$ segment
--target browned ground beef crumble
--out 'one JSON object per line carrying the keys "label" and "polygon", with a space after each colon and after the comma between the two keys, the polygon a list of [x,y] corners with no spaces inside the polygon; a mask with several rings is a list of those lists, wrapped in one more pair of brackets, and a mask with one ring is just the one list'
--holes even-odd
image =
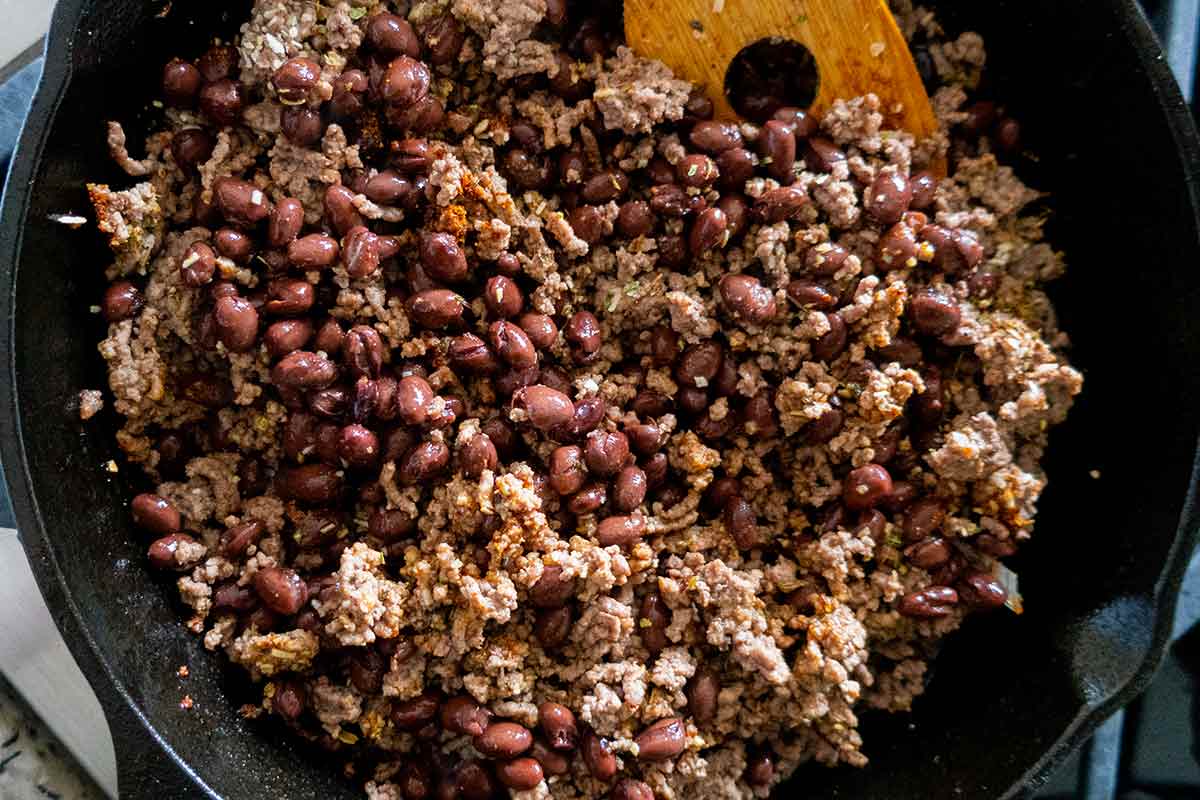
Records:
{"label": "browned ground beef crumble", "polygon": [[[983,41],[971,32],[949,40],[926,10],[894,3],[930,80],[943,133],[928,142],[886,129],[874,95],[840,102],[819,122],[785,107],[764,125],[703,123],[708,103],[661,65],[637,57],[583,7],[544,0],[443,0],[405,4],[257,0],[236,42],[166,67],[163,120],[135,160],[118,122],[107,129],[113,157],[139,184],[124,190],[88,187],[115,256],[103,305],[111,401],[124,419],[118,443],[157,487],[133,500],[134,521],[152,534],[151,564],[175,572],[193,631],[263,684],[263,712],[336,755],[371,797],[682,798],[762,797],[803,763],[864,765],[857,713],[908,710],[941,640],[971,611],[1020,605],[1001,558],[1031,535],[1048,427],[1063,420],[1082,381],[1059,352],[1067,344],[1041,285],[1063,273],[1062,257],[1043,241],[1037,198],[994,153],[1017,147],[1016,126],[986,102],[968,106],[984,65]],[[952,175],[939,181],[922,170],[947,154]],[[79,405],[85,419],[104,403],[89,391]]]}

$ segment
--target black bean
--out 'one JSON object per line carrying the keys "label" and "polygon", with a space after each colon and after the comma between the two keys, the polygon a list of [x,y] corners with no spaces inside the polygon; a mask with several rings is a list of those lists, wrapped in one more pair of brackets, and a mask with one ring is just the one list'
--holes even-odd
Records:
{"label": "black bean", "polygon": [[675,218],[682,217],[691,213],[691,199],[681,186],[675,183],[662,183],[651,188],[649,205],[653,212],[663,216]]}
{"label": "black bean", "polygon": [[810,171],[825,173],[833,172],[836,166],[846,161],[846,155],[830,140],[820,137],[809,137],[804,153],[804,160],[807,167]]}
{"label": "black bean", "polygon": [[674,758],[681,754],[686,747],[687,739],[685,722],[679,718],[667,718],[655,722],[634,738],[639,747],[638,759],[642,761],[662,761]]}
{"label": "black bean", "polygon": [[921,171],[911,176],[910,181],[912,192],[911,208],[923,211],[929,209],[933,204],[939,184],[938,178],[928,171]]}
{"label": "black bean", "polygon": [[752,324],[761,325],[773,319],[777,310],[774,294],[769,288],[763,286],[757,278],[742,274],[724,276],[719,283],[719,290],[725,306],[738,317]]}
{"label": "black bean", "polygon": [[365,32],[366,43],[383,59],[393,59],[402,54],[416,59],[420,54],[420,43],[410,23],[402,17],[388,12],[381,12],[372,16],[367,22]]}
{"label": "black bean", "polygon": [[529,312],[518,318],[517,323],[526,334],[535,347],[541,350],[550,348],[557,341],[558,330],[552,318],[544,314]]}
{"label": "black bean", "polygon": [[733,148],[741,147],[743,139],[740,131],[735,124],[716,121],[703,121],[696,124],[692,129],[689,135],[689,140],[692,145],[705,152],[713,154],[719,154]]}
{"label": "black bean", "polygon": [[423,31],[423,37],[428,50],[430,63],[436,66],[451,64],[457,59],[465,42],[466,34],[462,27],[451,13],[444,13],[428,24]]}
{"label": "black bean", "polygon": [[454,283],[465,280],[470,273],[466,257],[455,237],[447,233],[432,233],[422,237],[420,251],[421,262],[428,274],[436,280]]}
{"label": "black bean", "polygon": [[271,377],[274,385],[290,389],[297,390],[320,389],[332,384],[336,380],[338,373],[337,367],[326,358],[316,353],[304,351],[296,351],[284,357],[272,370]]}
{"label": "black bean", "polygon": [[688,245],[684,237],[677,235],[663,235],[658,238],[659,263],[668,268],[677,269],[684,267],[689,262],[689,254]]}
{"label": "black bean", "polygon": [[786,106],[778,109],[772,115],[773,119],[789,123],[793,126],[794,134],[798,139],[808,139],[819,131],[819,124],[815,116],[811,115],[801,108]]}
{"label": "black bean", "polygon": [[607,170],[598,173],[586,180],[580,192],[580,197],[584,202],[594,204],[603,204],[617,199],[626,193],[629,187],[629,177],[619,170]]}
{"label": "black bean", "polygon": [[543,702],[538,708],[539,725],[545,736],[548,744],[552,749],[567,751],[576,749],[579,739],[579,734],[575,716],[569,708],[561,704],[552,702]]}
{"label": "black bean", "polygon": [[449,451],[446,445],[437,441],[425,441],[413,448],[402,461],[397,471],[398,476],[403,484],[409,486],[422,483],[434,477],[445,469],[449,462]]}
{"label": "black bean", "polygon": [[580,205],[568,213],[567,217],[568,223],[577,237],[590,245],[594,245],[603,239],[605,234],[605,223],[603,215],[598,207],[591,205]]}
{"label": "black bean", "polygon": [[582,448],[572,445],[558,447],[551,453],[548,464],[550,486],[560,495],[570,495],[576,493],[582,488],[588,477],[584,462],[584,456]]}
{"label": "black bean", "polygon": [[633,200],[622,204],[619,210],[616,222],[616,230],[623,236],[629,238],[635,238],[648,235],[653,229],[655,222],[654,215],[648,203],[641,200]]}
{"label": "black bean", "polygon": [[718,708],[718,699],[721,686],[719,678],[710,671],[702,669],[697,671],[686,687],[686,693],[689,710],[696,724],[704,724],[714,719]]}
{"label": "black bean", "polygon": [[680,382],[690,387],[703,388],[708,386],[720,369],[725,353],[718,341],[706,340],[688,347],[680,354],[676,367],[676,375]]}
{"label": "black bean", "polygon": [[617,476],[614,482],[613,497],[613,505],[616,510],[626,512],[635,510],[644,501],[648,487],[646,474],[641,468],[634,466],[626,466]]}
{"label": "black bean", "polygon": [[880,224],[889,226],[898,223],[903,215],[908,211],[913,199],[913,189],[909,179],[898,171],[882,171],[875,179],[867,193],[865,205],[869,214]]}
{"label": "black bean", "polygon": [[268,217],[272,210],[264,192],[252,183],[232,178],[222,178],[217,181],[214,188],[214,198],[218,207],[229,222],[240,227],[250,228]]}
{"label": "black bean", "polygon": [[913,325],[920,333],[931,336],[943,336],[956,330],[961,320],[961,310],[956,300],[944,290],[937,288],[926,288],[917,292],[911,301],[910,310]]}
{"label": "black bean", "polygon": [[387,104],[404,109],[411,108],[426,97],[430,88],[431,77],[428,67],[423,63],[407,55],[401,55],[389,63],[380,86],[380,98]]}
{"label": "black bean", "polygon": [[344,236],[352,229],[363,224],[363,220],[355,205],[355,193],[345,186],[335,183],[327,188],[324,198],[324,210],[326,218],[337,234]]}
{"label": "black bean", "polygon": [[416,697],[396,703],[392,708],[390,718],[399,730],[410,731],[418,730],[434,720],[438,718],[442,697],[435,692],[426,692]]}
{"label": "black bean", "polygon": [[585,354],[589,355],[598,351],[603,341],[600,324],[595,315],[588,311],[579,311],[572,316],[565,329],[564,334],[567,341],[575,348]]}
{"label": "black bean", "polygon": [[163,536],[178,531],[182,523],[181,515],[168,500],[158,495],[147,493],[136,495],[131,503],[131,511],[134,523],[139,527],[153,534]]}
{"label": "black bean", "polygon": [[550,79],[550,87],[552,92],[568,103],[572,104],[582,99],[590,93],[593,84],[582,76],[579,64],[564,51],[557,51],[555,55],[557,69]]}
{"label": "black bean", "polygon": [[671,619],[671,613],[659,594],[653,591],[643,597],[639,609],[637,624],[638,631],[643,644],[650,653],[655,656],[670,644],[666,631]]}
{"label": "black bean", "polygon": [[[341,478],[337,473],[337,469],[328,463],[313,463],[291,468],[283,473],[281,489],[286,496],[301,502],[318,506],[326,505],[335,500],[342,490]],[[338,430],[337,425],[327,425],[323,428],[332,434],[329,443],[333,452],[324,454],[333,456],[330,460],[336,459],[336,438]],[[320,450],[321,427],[318,431],[318,450]]]}
{"label": "black bean", "polygon": [[386,510],[382,508],[372,513],[368,520],[368,533],[373,537],[385,542],[391,542],[407,536],[415,529],[415,520],[405,512],[399,509]]}
{"label": "black bean", "polygon": [[[648,389],[638,392],[630,406],[636,414],[644,419],[661,416],[668,413],[672,409],[671,398],[662,393]],[[679,351],[672,348],[672,362]]]}
{"label": "black bean", "polygon": [[267,287],[267,298],[263,308],[267,313],[278,316],[297,316],[307,313],[312,307],[315,301],[314,287],[302,279],[284,278],[270,281]]}
{"label": "black bean", "polygon": [[525,791],[535,789],[543,780],[543,770],[541,764],[535,759],[528,756],[507,761],[501,761],[495,768],[497,777],[503,785],[515,791]]}
{"label": "black bean", "polygon": [[532,735],[528,729],[517,723],[506,721],[492,723],[480,734],[474,738],[474,747],[485,757],[511,759],[528,750],[532,743]]}
{"label": "black bean", "polygon": [[573,620],[573,612],[569,605],[550,609],[539,609],[536,614],[535,634],[542,647],[548,650],[556,649],[568,640]]}
{"label": "black bean", "polygon": [[790,300],[803,309],[810,309],[827,310],[832,308],[838,303],[838,297],[825,286],[813,281],[801,279],[790,281],[786,290]]}
{"label": "black bean", "polygon": [[746,500],[739,496],[733,496],[724,504],[723,515],[727,531],[734,540],[739,549],[748,550],[760,545],[757,517],[752,507]]}
{"label": "black bean", "polygon": [[679,184],[687,188],[705,190],[715,183],[719,176],[719,171],[715,162],[708,156],[701,154],[692,154],[681,159],[676,166],[676,173]]}
{"label": "black bean", "polygon": [[829,331],[814,342],[812,346],[812,353],[816,359],[827,362],[833,361],[846,347],[848,336],[847,327],[840,314],[834,312],[825,314],[830,326]]}
{"label": "black bean", "polygon": [[282,320],[269,325],[264,334],[264,343],[272,357],[278,358],[304,347],[312,337],[314,332],[311,322],[307,320]]}
{"label": "black bean", "polygon": [[810,248],[805,255],[805,263],[808,270],[819,276],[827,277],[832,276],[842,269],[849,254],[848,250],[841,245],[826,242]]}
{"label": "black bean", "polygon": [[794,125],[778,120],[770,120],[763,126],[758,143],[761,155],[768,160],[767,174],[783,185],[791,184],[795,177],[793,170],[797,152],[795,130]]}
{"label": "black bean", "polygon": [[890,475],[886,469],[878,464],[868,464],[851,471],[844,480],[843,489],[843,501],[850,510],[863,510],[871,508],[883,501],[892,491],[893,483]]}
{"label": "black bean", "polygon": [[765,223],[772,224],[791,219],[796,219],[809,202],[806,192],[800,186],[783,186],[766,191],[759,197],[754,206],[754,213]]}
{"label": "black bean", "polygon": [[582,153],[577,149],[567,149],[559,156],[558,167],[559,180],[562,185],[570,187],[582,185],[587,163]]}
{"label": "black bean", "polygon": [[339,456],[346,465],[357,467],[367,467],[376,463],[380,454],[380,448],[378,439],[374,433],[361,425],[353,424],[341,428],[337,446]]}
{"label": "black bean", "polygon": [[1010,117],[1005,117],[998,122],[994,129],[992,139],[997,151],[1003,154],[1014,154],[1019,150],[1021,143],[1021,127],[1017,120]]}
{"label": "black bean", "polygon": [[193,170],[210,158],[215,144],[211,136],[204,130],[195,128],[189,128],[175,133],[171,141],[171,153],[176,163],[184,170]]}
{"label": "black bean", "polygon": [[253,348],[257,337],[258,325],[258,312],[248,300],[234,296],[227,296],[219,299],[214,306],[213,313],[216,335],[229,351],[237,353],[245,352]]}
{"label": "black bean", "polygon": [[346,335],[343,342],[343,362],[354,377],[378,378],[382,369],[383,357],[386,349],[378,332],[372,327],[365,325],[356,325]]}
{"label": "black bean", "polygon": [[294,145],[307,148],[317,144],[323,137],[325,130],[325,126],[318,112],[306,106],[291,106],[283,109],[281,113],[281,130],[285,137]]}
{"label": "black bean", "polygon": [[601,547],[606,547],[614,545],[627,548],[641,539],[645,528],[645,519],[637,514],[629,516],[612,516],[601,521],[596,530],[596,538]]}
{"label": "black bean", "polygon": [[517,370],[529,369],[536,366],[538,362],[537,350],[526,333],[517,325],[506,320],[501,320],[491,324],[489,328],[489,341],[492,349],[497,356]]}
{"label": "black bean", "polygon": [[510,150],[504,155],[502,161],[503,173],[510,179],[517,189],[524,191],[535,190],[542,190],[548,187],[550,182],[550,170],[545,156],[530,153],[520,148]]}
{"label": "black bean", "polygon": [[134,284],[125,280],[119,280],[111,284],[107,289],[101,302],[101,310],[106,320],[111,323],[118,322],[135,317],[141,312],[145,304],[144,297]]}
{"label": "black bean", "polygon": [[245,104],[242,87],[233,80],[223,79],[205,85],[201,91],[199,103],[201,109],[208,118],[221,127],[234,126],[240,119]]}
{"label": "black bean", "polygon": [[148,548],[147,556],[152,566],[158,569],[184,569],[183,565],[179,564],[176,555],[180,546],[193,546],[197,544],[195,538],[185,533],[172,533],[153,542]]}
{"label": "black bean", "polygon": [[239,53],[234,47],[227,45],[214,45],[201,55],[197,62],[197,67],[203,78],[207,83],[233,77],[239,62]]}
{"label": "black bean", "polygon": [[179,59],[174,59],[165,66],[162,77],[162,89],[167,105],[178,108],[191,108],[194,104],[203,82],[203,77],[195,65]]}
{"label": "black bean", "polygon": [[364,107],[364,98],[370,87],[368,76],[361,70],[357,69],[346,69],[338,78],[333,81],[333,91],[330,103],[330,109],[335,119],[343,120],[356,117]]}
{"label": "black bean", "polygon": [[285,616],[296,614],[308,599],[307,587],[304,581],[294,570],[275,567],[267,567],[258,570],[254,576],[254,587],[264,604],[273,611]]}
{"label": "black bean", "polygon": [[758,788],[764,788],[770,786],[775,777],[775,768],[774,761],[768,753],[761,753],[748,761],[747,767],[744,778],[748,785]]}
{"label": "black bean", "polygon": [[500,370],[500,363],[484,341],[473,334],[464,334],[454,338],[451,343],[447,354],[454,368],[474,374],[493,374]]}
{"label": "black bean", "polygon": [[570,398],[561,392],[542,385],[531,385],[517,390],[513,395],[513,407],[524,411],[530,423],[539,430],[547,431],[568,423],[573,419],[575,408]]}
{"label": "black bean", "polygon": [[273,75],[271,81],[281,102],[287,105],[295,105],[303,103],[308,99],[309,93],[319,82],[321,75],[321,67],[315,62],[305,57],[297,57],[287,60]]}
{"label": "black bean", "polygon": [[627,436],[620,432],[605,432],[595,431],[588,435],[585,450],[585,458],[589,472],[601,477],[614,477],[630,459],[631,455]]}
{"label": "black bean", "polygon": [[441,289],[432,289],[417,293],[408,300],[406,307],[410,317],[421,327],[433,329],[444,328],[460,322],[465,306],[464,299],[452,291]]}
{"label": "black bean", "polygon": [[584,734],[581,747],[581,752],[584,763],[594,779],[604,782],[612,780],[615,776],[619,768],[617,757],[612,751],[607,741],[588,728]]}
{"label": "black bean", "polygon": [[491,714],[473,698],[464,694],[460,694],[456,697],[452,697],[443,704],[438,716],[443,727],[451,733],[464,734],[471,736],[477,736],[484,733],[491,721]]}
{"label": "black bean", "polygon": [[945,586],[935,586],[922,590],[908,593],[901,599],[898,605],[898,611],[905,616],[930,619],[948,616],[959,600],[957,592],[952,588]]}
{"label": "black bean", "polygon": [[916,567],[927,570],[932,570],[945,564],[950,560],[953,550],[951,546],[945,539],[938,537],[920,540],[904,549],[905,558]]}
{"label": "black bean", "polygon": [[713,249],[723,248],[728,241],[728,221],[724,212],[718,208],[708,208],[699,214],[692,225],[689,236],[689,247],[693,255],[699,256]]}
{"label": "black bean", "polygon": [[305,213],[303,205],[297,200],[293,198],[284,198],[276,204],[270,215],[267,236],[269,245],[274,248],[284,248],[297,238],[303,227]]}

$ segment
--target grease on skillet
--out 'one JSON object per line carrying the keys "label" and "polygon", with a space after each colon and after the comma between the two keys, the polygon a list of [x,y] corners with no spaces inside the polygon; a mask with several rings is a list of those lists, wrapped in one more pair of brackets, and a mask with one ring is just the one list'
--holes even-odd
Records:
{"label": "grease on skillet", "polygon": [[[1020,150],[1019,125],[977,90],[985,58],[978,35],[947,39],[927,13],[896,3],[945,131],[930,142],[882,129],[875,97],[842,101],[821,121],[771,99],[763,125],[715,123],[703,93],[631,53],[588,10],[561,2],[417,4],[403,17],[373,6],[258,0],[237,41],[179,57],[163,68],[163,119],[136,160],[117,121],[109,123],[109,149],[136,186],[88,188],[115,255],[103,301],[110,398],[125,421],[117,440],[149,482],[130,506],[153,568],[176,572],[190,628],[262,684],[262,703],[244,713],[275,719],[344,762],[371,797],[723,797],[763,795],[802,763],[865,764],[855,715],[865,709],[908,710],[941,640],[972,612],[1021,607],[1013,576],[999,563],[1031,535],[1047,437],[1082,386],[1041,285],[1061,274],[1064,260],[1042,238],[1036,198],[1003,161]],[[945,151],[954,169],[940,182],[922,167]]]}

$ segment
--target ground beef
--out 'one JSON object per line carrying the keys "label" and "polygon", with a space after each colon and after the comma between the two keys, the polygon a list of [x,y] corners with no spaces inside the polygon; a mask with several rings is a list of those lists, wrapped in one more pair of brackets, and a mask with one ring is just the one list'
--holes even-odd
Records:
{"label": "ground beef", "polygon": [[85,421],[93,417],[103,409],[104,405],[104,401],[102,392],[95,390],[82,390],[79,394],[78,406],[80,419]]}
{"label": "ground beef", "polygon": [[282,672],[298,672],[307,669],[319,650],[317,637],[307,631],[294,630],[283,633],[259,634],[251,628],[236,639],[225,649],[231,660],[244,666],[254,676],[269,677]]}
{"label": "ground beef", "polygon": [[343,553],[335,585],[326,598],[324,592],[316,604],[317,612],[328,621],[324,630],[345,646],[362,646],[375,640],[377,627],[386,638],[393,638],[398,626],[405,593],[404,587],[381,576],[377,569],[383,562],[383,555],[359,542]]}
{"label": "ground beef", "polygon": [[[1029,540],[1046,477],[1038,462],[1083,385],[1043,285],[1063,274],[1066,259],[1044,240],[1039,199],[989,141],[963,127],[986,57],[976,34],[949,39],[926,10],[893,0],[903,31],[922,38],[943,81],[931,98],[941,129],[926,140],[886,129],[878,96],[838,99],[819,122],[821,136],[845,155],[824,172],[799,141],[801,158],[781,173],[759,155],[746,182],[693,186],[692,86],[625,47],[603,20],[557,19],[558,5],[541,0],[424,0],[411,4],[257,0],[234,43],[245,102],[237,125],[217,125],[197,109],[168,107],[136,160],[119,122],[106,128],[112,159],[139,184],[125,190],[89,185],[99,225],[114,251],[107,278],[129,280],[99,307],[110,324],[101,345],[122,450],[150,481],[133,508],[173,555],[155,563],[174,572],[190,629],[263,685],[261,707],[342,762],[371,798],[398,799],[417,764],[450,793],[457,768],[481,755],[471,738],[434,722],[406,723],[415,703],[479,703],[493,721],[538,728],[540,705],[560,702],[616,755],[621,775],[645,782],[659,800],[764,797],[803,763],[863,766],[860,710],[907,711],[922,691],[941,640],[969,616],[968,593],[947,609],[922,609],[922,590],[1001,569],[993,553]],[[927,203],[902,218],[920,244],[912,261],[890,264],[876,181],[908,181],[942,155],[952,167]],[[414,29],[429,78],[416,69],[407,99],[383,106],[384,61],[367,27],[385,8]],[[590,800],[611,793],[573,751],[566,771],[508,793],[519,800]],[[213,191],[225,177],[246,181],[278,210],[298,200],[302,219],[250,220]],[[681,719],[680,753],[657,763],[642,758],[638,736],[654,722]],[[317,65],[307,100],[281,99],[271,76],[293,57]],[[932,519],[930,534],[953,544],[953,560],[919,567],[911,530]],[[701,237],[718,204],[747,204],[744,228]],[[206,132],[213,150],[197,165],[175,163],[176,136]],[[784,180],[805,199],[786,220],[769,212]],[[353,99],[347,93],[348,69],[363,70],[369,90]],[[771,758],[774,778],[750,784],[749,763]],[[80,394],[81,419],[101,410],[100,392]],[[758,152],[759,124],[739,126],[747,151]],[[207,247],[213,250],[212,276],[194,268]]]}
{"label": "ground beef", "polygon": [[155,189],[151,183],[142,183],[128,190],[114,191],[104,184],[88,184],[87,190],[97,216],[97,228],[108,236],[109,245],[116,257],[107,274],[109,278],[143,271],[161,245],[165,222]]}
{"label": "ground beef", "polygon": [[683,107],[692,88],[689,83],[675,78],[669,69],[661,63],[638,57],[628,47],[618,47],[616,56],[606,63],[606,69],[597,76],[594,100],[607,128],[623,130],[627,133],[649,132],[654,125],[670,120],[678,120],[683,114]]}

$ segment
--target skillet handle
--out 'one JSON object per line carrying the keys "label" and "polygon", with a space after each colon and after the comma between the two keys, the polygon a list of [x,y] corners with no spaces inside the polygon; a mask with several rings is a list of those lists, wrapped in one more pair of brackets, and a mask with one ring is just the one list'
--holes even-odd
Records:
{"label": "skillet handle", "polygon": [[[127,697],[100,691],[100,698],[113,740],[117,766],[119,800],[160,800],[167,798],[182,800],[199,800],[215,797],[201,788],[202,784],[197,777],[184,767],[169,745],[152,733],[143,717],[136,711]],[[100,687],[112,684],[93,684]]]}

